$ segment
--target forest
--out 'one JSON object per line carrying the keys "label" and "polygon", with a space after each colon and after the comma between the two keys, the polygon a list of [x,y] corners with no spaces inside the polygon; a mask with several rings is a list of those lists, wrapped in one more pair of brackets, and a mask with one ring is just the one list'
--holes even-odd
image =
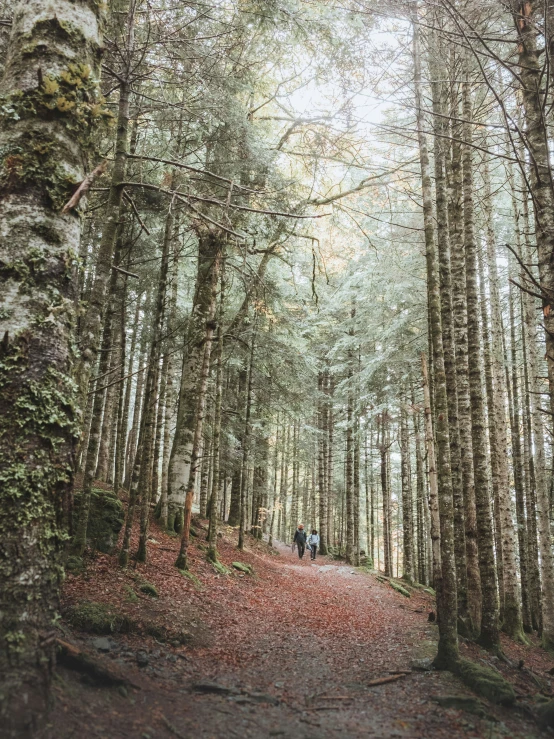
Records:
{"label": "forest", "polygon": [[[554,9],[538,0],[345,0],[0,0],[0,737],[178,737],[539,736],[554,726]],[[290,550],[299,523],[319,537],[316,563]],[[295,677],[295,650],[314,680]]]}

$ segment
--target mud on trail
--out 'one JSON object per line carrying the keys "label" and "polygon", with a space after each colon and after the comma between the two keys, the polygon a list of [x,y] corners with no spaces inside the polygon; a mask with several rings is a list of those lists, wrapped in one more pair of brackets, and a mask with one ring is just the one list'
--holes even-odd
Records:
{"label": "mud on trail", "polygon": [[[289,548],[269,549],[265,544],[251,543],[243,554],[237,551],[231,529],[220,542],[220,560],[231,569],[230,574],[218,574],[206,560],[201,528],[190,566],[198,580],[186,578],[173,567],[179,543],[157,530],[150,539],[148,564],[119,571],[116,557],[99,556],[89,562],[85,573],[68,577],[64,597],[65,626],[63,638],[124,679],[125,685],[105,687],[87,675],[60,666],[54,685],[56,703],[45,739],[80,737],[155,739],[174,737],[293,737],[297,738],[418,737],[530,737],[542,735],[531,715],[533,697],[539,692],[549,695],[552,661],[540,649],[504,643],[511,660],[524,659],[529,671],[511,668],[470,644],[462,643],[463,656],[486,661],[514,682],[519,705],[510,709],[481,702],[451,674],[420,669],[434,653],[438,627],[428,622],[428,612],[434,607],[430,595],[414,588],[409,599],[371,574],[322,557],[312,564],[307,553],[302,562]],[[77,620],[84,607],[106,607],[112,618],[108,625]],[[231,563],[238,560],[252,567],[253,575],[233,569]]]}

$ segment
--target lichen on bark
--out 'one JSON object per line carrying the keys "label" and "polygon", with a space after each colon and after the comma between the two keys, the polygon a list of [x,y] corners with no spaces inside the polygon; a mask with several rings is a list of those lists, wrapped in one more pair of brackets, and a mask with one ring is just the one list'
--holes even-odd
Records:
{"label": "lichen on bark", "polygon": [[63,0],[53,3],[30,0],[16,5],[3,78],[0,83],[0,281],[3,285],[0,312],[0,718],[6,736],[26,736],[35,733],[48,708],[48,689],[54,661],[53,640],[49,637],[58,617],[58,593],[63,574],[62,563],[79,420],[73,369],[78,279],[77,266],[80,226],[76,213],[61,215],[60,208],[84,176],[92,117],[104,115],[92,106],[102,104],[96,92],[101,42],[99,9],[93,2],[76,4]]}

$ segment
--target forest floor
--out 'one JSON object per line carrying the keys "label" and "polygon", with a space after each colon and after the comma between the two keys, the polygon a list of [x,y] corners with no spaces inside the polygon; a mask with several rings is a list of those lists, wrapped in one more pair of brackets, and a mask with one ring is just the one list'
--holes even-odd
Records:
{"label": "forest floor", "polygon": [[[116,556],[97,555],[88,559],[85,573],[69,575],[64,588],[64,640],[84,651],[125,681],[125,685],[107,687],[88,677],[60,665],[54,682],[55,704],[44,739],[124,739],[271,737],[310,739],[373,737],[449,737],[535,737],[543,735],[533,717],[537,694],[550,695],[552,659],[537,646],[522,647],[505,640],[505,651],[512,661],[525,660],[525,669],[513,668],[464,641],[462,654],[497,668],[514,683],[518,700],[514,709],[475,702],[475,696],[450,673],[424,669],[436,650],[437,626],[427,621],[434,602],[429,594],[415,588],[408,599],[369,572],[321,557],[314,563],[281,545],[272,550],[264,543],[250,541],[242,554],[236,550],[236,531],[226,528],[219,544],[221,561],[231,569],[231,574],[218,574],[205,557],[204,531],[198,527],[190,559],[196,581],[184,577],[173,567],[179,542],[154,527],[149,542],[149,563],[119,570]],[[245,574],[230,567],[235,560],[250,565],[253,574]],[[86,619],[91,614],[109,615],[108,623]],[[148,583],[154,585],[159,597],[148,593]],[[90,634],[91,627],[102,633],[114,629],[110,635]],[[383,677],[392,681],[371,685]]]}

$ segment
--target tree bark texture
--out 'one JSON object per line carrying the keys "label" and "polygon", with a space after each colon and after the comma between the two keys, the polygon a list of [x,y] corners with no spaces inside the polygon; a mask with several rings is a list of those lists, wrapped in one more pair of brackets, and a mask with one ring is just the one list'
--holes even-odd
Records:
{"label": "tree bark texture", "polygon": [[[91,107],[97,102],[101,39],[99,4],[91,2],[74,3],[62,0],[52,5],[35,0],[15,4],[3,76],[0,85],[3,113],[0,129],[0,273],[2,285],[2,308],[0,319],[0,718],[6,737],[33,736],[39,731],[48,703],[48,691],[55,660],[54,641],[45,639],[57,615],[59,588],[63,575],[61,556],[69,511],[80,415],[74,376],[80,234],[78,213],[60,211],[85,175],[84,163],[92,150],[89,134],[93,118]],[[59,95],[75,104],[52,111]]]}
{"label": "tree bark texture", "polygon": [[173,531],[182,531],[182,520],[191,462],[191,457],[198,402],[199,379],[203,362],[207,325],[212,322],[215,308],[213,284],[219,263],[221,247],[219,234],[204,233],[199,236],[198,253],[198,265],[195,292],[184,354],[176,428],[169,465],[168,520],[168,530]]}

